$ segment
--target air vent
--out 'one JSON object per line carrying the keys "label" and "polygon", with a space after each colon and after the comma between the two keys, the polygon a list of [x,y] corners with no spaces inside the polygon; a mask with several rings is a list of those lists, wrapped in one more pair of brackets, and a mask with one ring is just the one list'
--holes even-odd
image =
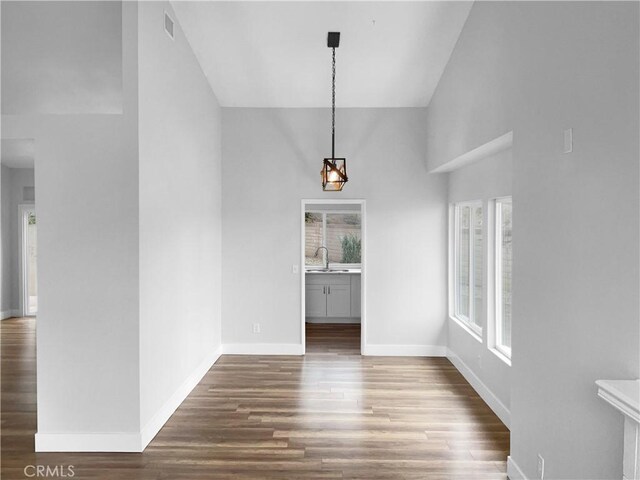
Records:
{"label": "air vent", "polygon": [[174,38],[174,25],[175,25],[173,20],[165,10],[164,15],[164,27],[165,31],[169,37],[173,40]]}

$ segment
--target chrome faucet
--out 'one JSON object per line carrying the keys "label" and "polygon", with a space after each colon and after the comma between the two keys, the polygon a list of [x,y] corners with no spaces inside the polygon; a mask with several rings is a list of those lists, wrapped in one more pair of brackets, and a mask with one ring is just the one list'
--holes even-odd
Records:
{"label": "chrome faucet", "polygon": [[318,252],[322,249],[326,250],[326,269],[329,270],[329,252],[326,246],[319,246],[314,255],[314,257],[316,257],[318,256]]}

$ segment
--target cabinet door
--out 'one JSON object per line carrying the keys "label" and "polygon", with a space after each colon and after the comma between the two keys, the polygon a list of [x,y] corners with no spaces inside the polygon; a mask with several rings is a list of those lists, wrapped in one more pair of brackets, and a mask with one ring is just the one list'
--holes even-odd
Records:
{"label": "cabinet door", "polygon": [[351,275],[351,317],[361,317],[361,275]]}
{"label": "cabinet door", "polygon": [[350,317],[351,298],[350,285],[328,285],[327,302],[327,317]]}
{"label": "cabinet door", "polygon": [[325,295],[326,287],[323,285],[311,285],[307,284],[305,288],[305,316],[310,317],[325,317],[327,313],[327,309],[326,294]]}

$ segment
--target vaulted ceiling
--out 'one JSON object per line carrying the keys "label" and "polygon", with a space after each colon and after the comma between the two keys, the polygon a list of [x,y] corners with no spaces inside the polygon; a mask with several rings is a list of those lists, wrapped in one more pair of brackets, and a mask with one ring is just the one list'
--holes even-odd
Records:
{"label": "vaulted ceiling", "polygon": [[326,45],[327,31],[341,31],[341,43],[337,51],[337,107],[420,107],[428,105],[468,15],[472,2],[440,1],[412,2],[245,2],[172,2],[181,26],[222,106],[237,107],[329,107],[331,97],[331,51]]}

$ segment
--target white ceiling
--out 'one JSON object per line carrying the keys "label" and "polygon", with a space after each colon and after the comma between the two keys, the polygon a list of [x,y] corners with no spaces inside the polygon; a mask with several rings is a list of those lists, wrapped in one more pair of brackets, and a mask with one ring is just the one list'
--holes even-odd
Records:
{"label": "white ceiling", "polygon": [[341,43],[337,51],[337,107],[418,107],[427,106],[450,56],[473,2],[442,1],[406,2],[210,2],[174,1],[173,6],[181,26],[222,106],[235,107],[328,107],[331,99],[331,51],[326,45],[327,31],[341,31]]}
{"label": "white ceiling", "polygon": [[32,139],[1,139],[1,165],[13,168],[34,168],[35,141]]}

